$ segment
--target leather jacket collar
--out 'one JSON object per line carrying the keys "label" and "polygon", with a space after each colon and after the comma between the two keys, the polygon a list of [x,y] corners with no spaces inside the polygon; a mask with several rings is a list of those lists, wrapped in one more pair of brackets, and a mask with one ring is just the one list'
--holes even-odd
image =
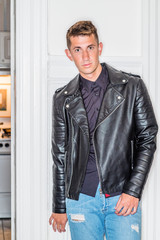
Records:
{"label": "leather jacket collar", "polygon": [[[126,84],[128,81],[127,77],[120,71],[119,71],[115,69],[109,65],[105,63],[102,63],[102,65],[105,65],[108,71],[110,84],[114,86],[115,85]],[[79,80],[80,74],[78,74],[63,90],[65,95],[67,96],[72,95],[76,95],[79,91]]]}

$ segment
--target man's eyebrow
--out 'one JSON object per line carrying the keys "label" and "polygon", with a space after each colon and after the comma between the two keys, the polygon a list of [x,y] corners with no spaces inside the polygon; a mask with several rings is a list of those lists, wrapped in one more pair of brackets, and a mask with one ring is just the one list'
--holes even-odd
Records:
{"label": "man's eyebrow", "polygon": [[78,49],[82,48],[79,46],[75,46],[73,49],[73,50],[78,48]]}
{"label": "man's eyebrow", "polygon": [[[73,49],[73,50],[78,48],[78,49],[82,48],[79,46],[75,46]],[[91,44],[86,47],[95,46],[96,46],[96,44]]]}
{"label": "man's eyebrow", "polygon": [[92,46],[96,46],[96,44],[92,44],[88,45],[88,47]]}

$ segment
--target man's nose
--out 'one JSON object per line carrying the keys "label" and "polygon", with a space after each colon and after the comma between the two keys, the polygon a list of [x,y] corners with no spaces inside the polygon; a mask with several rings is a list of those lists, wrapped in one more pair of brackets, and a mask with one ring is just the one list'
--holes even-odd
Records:
{"label": "man's nose", "polygon": [[83,54],[83,60],[88,60],[89,59],[89,55],[88,51],[84,51]]}

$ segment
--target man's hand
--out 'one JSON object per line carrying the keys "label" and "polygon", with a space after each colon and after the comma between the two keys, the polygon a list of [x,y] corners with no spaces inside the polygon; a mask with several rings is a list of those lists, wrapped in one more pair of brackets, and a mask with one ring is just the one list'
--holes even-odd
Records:
{"label": "man's hand", "polygon": [[127,216],[131,214],[135,214],[137,210],[139,201],[139,199],[130,195],[123,193],[122,193],[116,205],[115,210],[116,210],[115,213],[120,216]]}
{"label": "man's hand", "polygon": [[49,224],[52,225],[52,226],[55,233],[57,229],[58,231],[59,232],[65,232],[66,230],[65,231],[65,227],[67,220],[67,214],[65,213],[66,214],[56,213],[52,213],[52,214],[49,219]]}

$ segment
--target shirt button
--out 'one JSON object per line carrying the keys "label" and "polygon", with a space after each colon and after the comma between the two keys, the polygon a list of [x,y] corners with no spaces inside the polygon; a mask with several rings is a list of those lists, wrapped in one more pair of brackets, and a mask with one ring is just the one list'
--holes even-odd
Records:
{"label": "shirt button", "polygon": [[66,108],[69,108],[69,105],[67,103]]}
{"label": "shirt button", "polygon": [[116,97],[120,100],[121,98],[121,96]]}
{"label": "shirt button", "polygon": [[64,94],[67,94],[69,92],[65,91]]}
{"label": "shirt button", "polygon": [[124,79],[121,81],[125,83],[127,81]]}

